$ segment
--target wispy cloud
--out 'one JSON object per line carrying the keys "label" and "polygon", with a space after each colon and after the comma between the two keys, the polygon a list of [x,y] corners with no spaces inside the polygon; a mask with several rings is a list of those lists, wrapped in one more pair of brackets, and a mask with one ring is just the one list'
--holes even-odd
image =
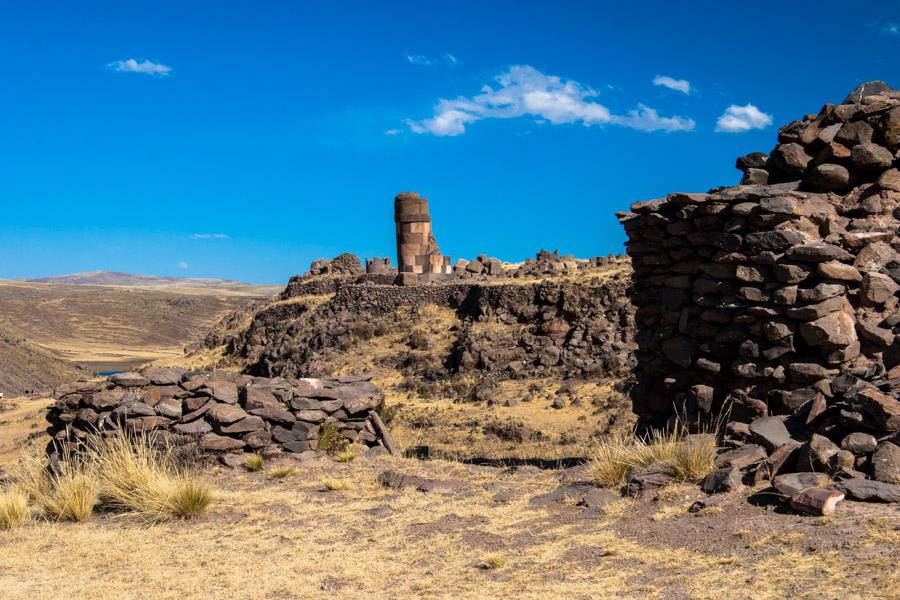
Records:
{"label": "wispy cloud", "polygon": [[753,104],[748,103],[746,106],[730,105],[718,119],[716,125],[715,132],[737,133],[744,132],[756,129],[762,129],[772,125],[773,121],[772,116],[761,111]]}
{"label": "wispy cloud", "polygon": [[140,62],[132,58],[133,59],[121,60],[115,61],[107,64],[107,68],[119,72],[129,72],[145,74],[160,77],[168,76],[172,70],[169,66],[147,60]]}
{"label": "wispy cloud", "polygon": [[420,54],[405,54],[406,58],[409,63],[418,66],[441,66],[456,67],[459,63],[459,59],[453,54],[449,53],[445,53],[437,57],[431,57]]}
{"label": "wispy cloud", "polygon": [[554,125],[580,122],[585,126],[613,124],[645,131],[691,131],[696,125],[692,119],[680,116],[662,117],[653,109],[643,104],[623,115],[615,115],[605,106],[589,99],[598,96],[598,92],[575,81],[547,75],[528,65],[518,65],[497,76],[498,87],[483,86],[480,94],[469,98],[461,96],[451,100],[441,99],[435,107],[433,117],[420,120],[405,120],[413,133],[454,136],[464,133],[468,124],[490,118],[503,119],[530,116],[545,120]]}
{"label": "wispy cloud", "polygon": [[179,268],[182,269],[188,269],[190,264],[184,261],[182,261],[177,264],[178,269]]}
{"label": "wispy cloud", "polygon": [[432,62],[427,56],[416,54],[407,54],[406,57],[408,62],[414,65],[421,66],[428,66],[432,64]]}
{"label": "wispy cloud", "polygon": [[396,136],[403,132],[399,129],[393,128],[385,131],[385,135],[392,136]]}
{"label": "wispy cloud", "polygon": [[896,36],[900,36],[900,24],[891,22],[889,22],[882,26],[882,32],[886,34]]}
{"label": "wispy cloud", "polygon": [[677,79],[667,76],[657,75],[653,80],[653,85],[665,87],[671,90],[680,92],[686,94],[690,94],[693,90],[689,82],[684,79]]}
{"label": "wispy cloud", "polygon": [[222,233],[196,233],[191,236],[192,239],[199,240],[204,240],[211,239],[222,240],[229,239],[229,235]]}

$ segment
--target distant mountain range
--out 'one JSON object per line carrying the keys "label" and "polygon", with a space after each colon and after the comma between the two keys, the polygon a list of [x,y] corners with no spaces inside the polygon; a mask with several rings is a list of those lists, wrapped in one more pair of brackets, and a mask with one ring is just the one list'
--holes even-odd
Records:
{"label": "distant mountain range", "polygon": [[236,286],[249,286],[246,282],[213,278],[185,278],[166,276],[143,275],[99,270],[66,275],[26,279],[25,281],[35,283],[94,285],[110,285],[136,287],[141,286],[178,286],[201,287]]}

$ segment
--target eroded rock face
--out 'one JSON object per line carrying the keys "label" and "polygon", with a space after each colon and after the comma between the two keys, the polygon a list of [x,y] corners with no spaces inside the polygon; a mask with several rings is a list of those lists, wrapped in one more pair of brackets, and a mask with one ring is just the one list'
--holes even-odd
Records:
{"label": "eroded rock face", "polygon": [[[633,408],[644,424],[659,426],[677,411],[709,420],[729,410],[733,421],[747,423],[764,416],[750,428],[752,441],[767,448],[769,459],[746,467],[777,462],[779,469],[822,470],[849,477],[872,476],[873,441],[891,436],[900,429],[900,343],[900,236],[900,177],[897,170],[900,147],[900,93],[879,82],[862,85],[840,105],[827,104],[820,112],[781,128],[777,147],[768,155],[757,153],[738,159],[737,167],[746,173],[740,186],[714,189],[705,194],[672,193],[663,199],[636,203],[619,217],[628,235],[628,250],[634,270],[632,300],[636,307],[637,385],[632,394]],[[883,452],[891,465],[893,449]],[[749,440],[732,439],[738,445]]]}

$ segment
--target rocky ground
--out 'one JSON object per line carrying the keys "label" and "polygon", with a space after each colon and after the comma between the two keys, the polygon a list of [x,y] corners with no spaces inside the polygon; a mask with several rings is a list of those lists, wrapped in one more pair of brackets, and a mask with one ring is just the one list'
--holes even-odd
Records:
{"label": "rocky ground", "polygon": [[652,496],[606,502],[601,492],[584,500],[551,493],[579,473],[541,470],[531,467],[513,469],[389,457],[363,458],[344,464],[325,458],[296,463],[297,472],[282,479],[272,477],[273,462],[257,472],[213,466],[204,473],[217,489],[217,498],[209,514],[195,521],[150,524],[125,516],[100,516],[82,524],[34,522],[0,534],[0,546],[17,550],[0,553],[0,596],[12,598],[63,597],[95,599],[157,597],[307,598],[311,597],[432,598],[436,597],[597,598],[888,598],[900,587],[900,559],[893,550],[900,541],[900,510],[879,505],[845,502],[836,518],[801,517],[747,501],[747,494],[736,494],[717,508],[690,514],[687,509],[702,493],[695,487],[672,486]]}

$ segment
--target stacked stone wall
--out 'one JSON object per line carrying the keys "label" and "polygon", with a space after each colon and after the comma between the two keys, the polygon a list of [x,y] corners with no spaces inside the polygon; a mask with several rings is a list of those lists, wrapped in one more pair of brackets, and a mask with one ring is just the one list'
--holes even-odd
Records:
{"label": "stacked stone wall", "polygon": [[392,440],[377,414],[384,398],[367,377],[345,377],[333,379],[294,379],[254,377],[232,372],[201,373],[175,369],[148,368],[141,373],[124,373],[104,380],[78,382],[62,386],[55,391],[56,403],[48,412],[49,434],[53,437],[47,451],[55,455],[67,444],[71,452],[78,452],[90,435],[107,435],[123,429],[136,433],[150,433],[162,442],[178,448],[192,447],[204,453],[243,452],[261,452],[269,456],[284,452],[297,454],[315,451],[323,428],[330,427],[334,432],[332,439],[367,447],[393,449]]}
{"label": "stacked stone wall", "polygon": [[[679,411],[698,417],[729,414],[734,422],[751,422],[767,416],[779,416],[795,439],[810,440],[810,435],[823,435],[834,446],[855,433],[872,435],[879,440],[896,439],[900,426],[898,347],[900,271],[900,171],[896,168],[900,147],[900,92],[870,83],[853,93],[842,105],[826,105],[819,113],[790,124],[779,132],[779,144],[769,156],[758,154],[738,160],[748,184],[699,194],[675,193],[662,199],[636,203],[619,218],[626,229],[634,273],[632,299],[636,308],[637,384],[632,395],[634,410],[647,424],[660,425]],[[863,469],[867,453],[859,453],[842,467]]]}

